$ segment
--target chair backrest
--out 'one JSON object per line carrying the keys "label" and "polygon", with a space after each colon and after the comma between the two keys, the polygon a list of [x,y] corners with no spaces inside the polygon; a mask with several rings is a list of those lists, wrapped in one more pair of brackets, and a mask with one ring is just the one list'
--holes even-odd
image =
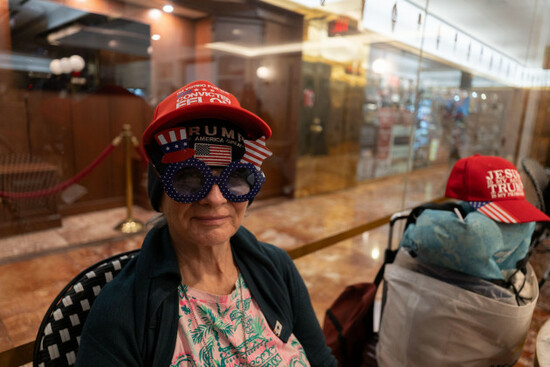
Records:
{"label": "chair backrest", "polygon": [[112,256],[87,268],[70,281],[57,296],[47,311],[39,328],[35,342],[33,357],[33,367],[59,367],[71,366],[75,364],[80,341],[80,336],[89,311],[94,301],[103,287],[115,277],[130,260],[138,254],[139,249]]}

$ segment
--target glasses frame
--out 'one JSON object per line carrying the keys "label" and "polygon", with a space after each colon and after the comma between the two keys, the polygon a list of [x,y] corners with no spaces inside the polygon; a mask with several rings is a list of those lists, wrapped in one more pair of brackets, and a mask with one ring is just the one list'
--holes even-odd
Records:
{"label": "glasses frame", "polygon": [[[213,176],[211,168],[202,161],[194,157],[183,161],[169,164],[165,172],[161,177],[164,190],[168,196],[176,202],[185,203],[192,203],[200,200],[207,196],[214,184],[218,185],[221,192],[225,199],[231,202],[244,202],[253,199],[257,194],[265,181],[265,176],[262,171],[257,169],[253,164],[236,161],[233,162],[223,169],[219,176]],[[198,169],[203,175],[205,183],[201,189],[195,194],[191,195],[184,195],[178,192],[173,184],[173,180],[176,175],[182,168],[193,167]],[[250,191],[243,195],[236,195],[232,193],[227,185],[228,180],[232,172],[240,168],[248,168],[254,175],[254,185],[250,187]]]}

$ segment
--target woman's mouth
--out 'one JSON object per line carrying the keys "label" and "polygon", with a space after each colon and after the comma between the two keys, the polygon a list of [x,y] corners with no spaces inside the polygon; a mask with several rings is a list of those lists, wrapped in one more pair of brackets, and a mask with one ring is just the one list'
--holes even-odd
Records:
{"label": "woman's mouth", "polygon": [[218,225],[222,224],[227,221],[228,216],[222,215],[205,215],[201,216],[197,216],[193,218],[198,221],[200,223],[206,225]]}

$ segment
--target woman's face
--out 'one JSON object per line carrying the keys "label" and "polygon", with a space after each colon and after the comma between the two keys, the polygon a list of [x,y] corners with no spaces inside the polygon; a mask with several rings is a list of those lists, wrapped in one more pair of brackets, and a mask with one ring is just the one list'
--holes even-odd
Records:
{"label": "woman's face", "polygon": [[228,244],[230,237],[234,235],[241,224],[245,214],[248,202],[231,202],[224,198],[218,186],[215,183],[208,194],[202,199],[195,202],[186,204],[177,202],[173,200],[164,193],[162,200],[161,208],[166,218],[173,241],[176,246],[180,245],[189,246],[211,246],[223,244]]}

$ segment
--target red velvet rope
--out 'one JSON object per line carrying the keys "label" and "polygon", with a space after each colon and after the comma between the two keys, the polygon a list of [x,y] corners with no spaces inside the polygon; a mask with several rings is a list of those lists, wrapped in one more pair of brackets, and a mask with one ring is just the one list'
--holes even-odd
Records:
{"label": "red velvet rope", "polygon": [[63,190],[69,186],[75,183],[84,177],[88,174],[99,164],[114,150],[115,146],[112,142],[104,150],[94,161],[75,176],[55,186],[50,188],[37,191],[29,192],[4,192],[0,191],[0,197],[9,198],[14,198],[18,199],[23,198],[32,198],[44,196],[53,194]]}

